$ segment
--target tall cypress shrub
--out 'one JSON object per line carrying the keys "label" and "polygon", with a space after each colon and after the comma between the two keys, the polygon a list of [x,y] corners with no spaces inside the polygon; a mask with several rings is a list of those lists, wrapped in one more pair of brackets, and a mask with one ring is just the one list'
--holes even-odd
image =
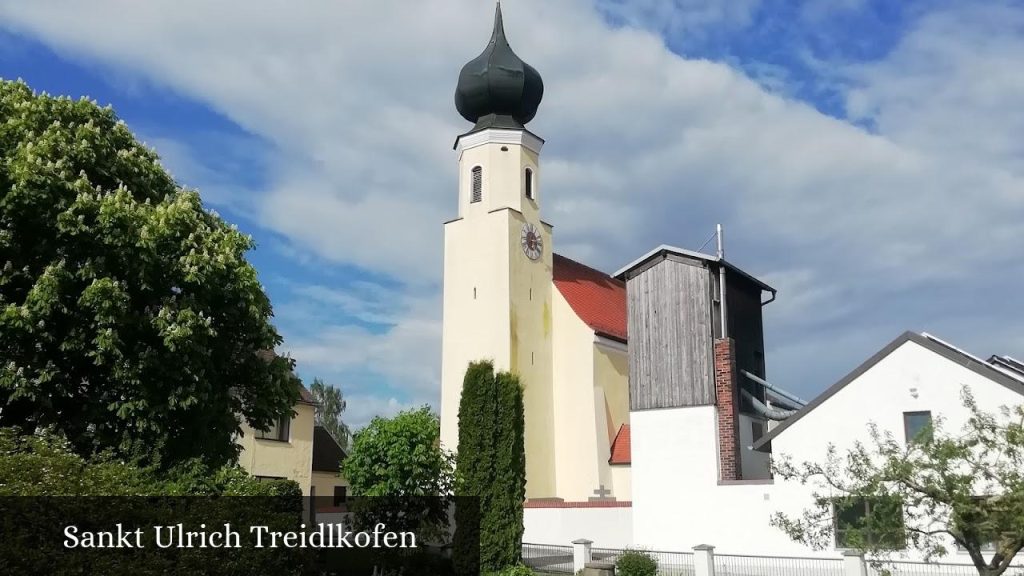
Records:
{"label": "tall cypress shrub", "polygon": [[523,503],[525,499],[525,461],[523,393],[518,377],[508,372],[498,373],[495,379],[497,406],[494,422],[495,477],[491,487],[491,508],[493,512],[491,541],[499,569],[513,566],[521,560],[521,546],[524,529],[523,518]]}
{"label": "tall cypress shrub", "polygon": [[453,545],[456,571],[461,576],[477,576],[485,564],[482,544],[484,529],[483,511],[488,509],[487,500],[490,493],[487,488],[492,478],[490,467],[493,460],[493,445],[487,421],[496,410],[496,399],[493,393],[493,363],[486,361],[470,364],[464,378],[458,416],[458,446],[456,458],[456,479],[455,493],[458,498],[455,512],[456,528]]}
{"label": "tall cypress shrub", "polygon": [[[479,503],[479,524],[480,568],[482,572],[494,571],[513,566],[520,560],[523,529],[523,503],[525,496],[524,410],[522,390],[518,377],[506,372],[495,375],[491,361],[471,363],[465,376],[459,411],[459,443],[456,463],[457,495],[477,498]],[[456,552],[474,544],[456,534]],[[461,514],[463,522],[469,520],[468,509]]]}

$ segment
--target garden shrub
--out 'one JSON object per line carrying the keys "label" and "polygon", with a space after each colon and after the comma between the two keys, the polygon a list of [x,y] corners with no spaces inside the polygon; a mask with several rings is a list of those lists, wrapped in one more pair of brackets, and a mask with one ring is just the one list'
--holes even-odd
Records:
{"label": "garden shrub", "polygon": [[643,550],[627,550],[619,556],[616,565],[616,576],[657,576],[658,568],[657,562],[651,554]]}
{"label": "garden shrub", "polygon": [[496,572],[488,573],[488,576],[535,576],[536,573],[530,568],[522,564],[518,564]]}

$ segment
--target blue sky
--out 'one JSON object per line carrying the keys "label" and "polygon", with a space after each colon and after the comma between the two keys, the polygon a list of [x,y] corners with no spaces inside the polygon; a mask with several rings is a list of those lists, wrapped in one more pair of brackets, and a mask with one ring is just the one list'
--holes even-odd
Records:
{"label": "blue sky", "polygon": [[[545,77],[546,98],[531,128],[547,140],[542,160],[545,220],[555,224],[555,250],[611,272],[659,243],[697,248],[720,222],[726,227],[730,260],[779,288],[779,300],[765,308],[768,378],[804,396],[813,396],[906,329],[930,331],[978,354],[1024,355],[1024,262],[1024,82],[1024,5],[1018,2],[845,0],[518,0],[505,3],[506,30],[514,49]],[[144,141],[155,147],[179,183],[198,188],[209,206],[256,238],[259,247],[250,255],[275,305],[277,323],[304,379],[320,376],[345,391],[353,424],[439,398],[441,224],[455,213],[454,137],[466,128],[450,99],[460,66],[480,52],[489,37],[492,3],[466,0],[345,2],[256,0],[225,8],[225,3],[153,1],[143,3],[0,0],[0,78],[23,78],[36,90],[108,102]]]}

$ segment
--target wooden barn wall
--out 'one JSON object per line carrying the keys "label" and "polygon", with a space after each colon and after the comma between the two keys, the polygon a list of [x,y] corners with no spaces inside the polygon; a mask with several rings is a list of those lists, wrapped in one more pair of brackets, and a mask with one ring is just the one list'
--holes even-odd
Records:
{"label": "wooden barn wall", "polygon": [[630,400],[631,410],[637,410],[715,404],[713,365],[710,273],[703,263],[681,259],[666,259],[646,269],[628,281]]}

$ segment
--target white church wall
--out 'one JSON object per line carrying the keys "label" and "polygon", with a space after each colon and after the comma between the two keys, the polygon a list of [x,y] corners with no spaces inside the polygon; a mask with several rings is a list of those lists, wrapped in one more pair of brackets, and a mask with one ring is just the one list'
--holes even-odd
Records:
{"label": "white church wall", "polygon": [[594,458],[598,451],[594,405],[595,400],[594,381],[594,332],[576,314],[558,289],[552,288],[553,364],[553,381],[555,421],[556,489],[558,497],[568,501],[586,501],[602,482]]}
{"label": "white church wall", "polygon": [[[484,208],[477,202],[468,208],[469,212],[463,219],[446,224],[444,237],[445,247],[442,346],[441,442],[447,449],[456,450],[458,437],[457,418],[463,380],[468,363],[490,358],[498,369],[510,369],[509,284],[509,258],[507,213],[477,213]],[[484,326],[495,327],[484,330]]]}
{"label": "white church wall", "polygon": [[621,500],[629,500],[631,496],[628,466],[609,465],[611,444],[622,425],[629,423],[628,376],[628,357],[625,345],[620,344],[598,337],[593,349],[594,365],[594,386],[597,447],[596,461],[599,471],[599,483],[612,492],[611,496]]}
{"label": "white church wall", "polygon": [[568,546],[573,540],[585,538],[594,542],[593,547],[624,548],[632,545],[633,531],[632,509],[628,507],[584,507],[580,508],[525,508],[524,513],[524,532],[523,541],[527,543],[547,544],[563,546]]}
{"label": "white church wall", "polygon": [[[631,414],[634,544],[654,549],[685,551],[699,544],[714,544],[717,553],[840,557],[840,550],[813,551],[794,542],[768,523],[775,512],[798,514],[812,504],[812,488],[785,481],[747,481],[724,485],[718,482],[715,407],[693,407],[663,410],[635,411]],[[961,386],[969,386],[980,406],[989,411],[1024,402],[1023,396],[909,341],[791,426],[773,441],[775,454],[788,454],[797,461],[821,461],[830,442],[842,450],[858,440],[868,440],[868,423],[872,421],[903,440],[903,412],[927,410],[946,419],[946,429],[958,431],[969,415],[960,402]],[[964,561],[963,555],[955,556],[950,561]],[[909,553],[911,560],[920,556]]]}
{"label": "white church wall", "polygon": [[613,496],[617,494],[616,498],[621,499],[632,499],[632,471],[630,465],[610,465],[609,468],[612,481],[610,487]]}

